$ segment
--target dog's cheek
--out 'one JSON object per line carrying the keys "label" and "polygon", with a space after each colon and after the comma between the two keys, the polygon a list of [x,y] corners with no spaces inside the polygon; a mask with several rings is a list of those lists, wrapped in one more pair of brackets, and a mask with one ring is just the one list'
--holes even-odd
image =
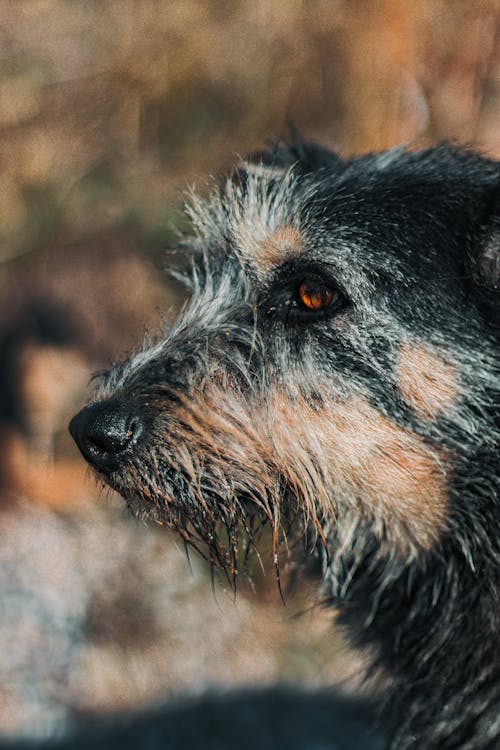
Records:
{"label": "dog's cheek", "polygon": [[411,407],[418,418],[425,421],[432,421],[453,407],[459,396],[458,375],[456,366],[446,361],[438,352],[431,352],[416,340],[415,342],[404,344],[398,352],[395,371],[397,384],[401,395],[406,404]]}
{"label": "dog's cheek", "polygon": [[374,528],[381,528],[386,538],[404,553],[417,548],[429,550],[436,544],[446,530],[449,513],[448,460],[446,456],[428,445],[422,437],[394,424],[359,396],[333,401],[326,396],[314,408],[308,400],[288,399],[283,395],[274,394],[269,400],[269,412],[274,414],[273,444],[277,463],[292,487],[302,494],[307,513],[329,519],[342,514],[344,508],[356,508],[374,523]]}

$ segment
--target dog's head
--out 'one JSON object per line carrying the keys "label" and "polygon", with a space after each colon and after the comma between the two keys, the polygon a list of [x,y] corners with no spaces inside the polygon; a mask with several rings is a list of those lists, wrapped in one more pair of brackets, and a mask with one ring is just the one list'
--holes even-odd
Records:
{"label": "dog's head", "polygon": [[333,520],[343,531],[344,544],[352,543],[358,523],[368,525],[382,547],[411,557],[434,549],[453,527],[463,548],[468,522],[480,524],[486,515],[498,441],[498,330],[500,215],[500,166],[492,161],[447,145],[415,153],[400,149],[345,161],[318,146],[279,147],[239,167],[208,199],[193,198],[188,209],[194,234],[183,243],[189,262],[182,276],[191,294],[180,316],[167,331],[103,376],[97,400],[74,417],[70,429],[88,463],[140,513],[176,528],[188,542],[201,536],[219,564],[234,569],[241,528],[252,542],[256,524],[268,519],[277,533],[282,525],[316,528],[320,539]]}

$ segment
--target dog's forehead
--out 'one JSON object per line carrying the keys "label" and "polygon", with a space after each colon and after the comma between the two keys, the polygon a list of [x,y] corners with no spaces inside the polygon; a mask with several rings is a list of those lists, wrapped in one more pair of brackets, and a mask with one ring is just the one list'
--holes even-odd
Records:
{"label": "dog's forehead", "polygon": [[293,164],[290,168],[246,165],[241,169],[244,179],[230,179],[207,199],[196,198],[188,210],[198,240],[221,260],[235,257],[245,270],[261,281],[286,262],[306,258],[340,260],[342,256],[356,267],[374,268],[389,261],[398,266],[414,259],[417,253],[423,257],[453,252],[446,235],[452,235],[453,245],[460,233],[464,236],[474,205],[481,200],[480,180],[475,178],[474,165],[469,166],[466,159],[452,158],[446,151],[447,161],[431,150],[428,154],[409,154],[399,151],[352,160],[340,170],[330,167],[303,174]]}

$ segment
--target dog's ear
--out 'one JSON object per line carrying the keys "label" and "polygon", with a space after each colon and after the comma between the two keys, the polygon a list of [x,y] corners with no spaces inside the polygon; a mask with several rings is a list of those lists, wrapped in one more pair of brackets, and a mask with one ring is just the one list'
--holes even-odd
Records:
{"label": "dog's ear", "polygon": [[492,318],[493,322],[500,324],[500,187],[496,187],[488,212],[488,216],[484,222],[479,238],[472,250],[469,257],[469,272],[473,287],[474,294],[481,308]]}
{"label": "dog's ear", "polygon": [[289,143],[278,140],[266,149],[250,154],[247,160],[250,164],[266,168],[285,171],[293,166],[295,173],[308,174],[324,169],[333,170],[338,173],[344,169],[344,162],[335,152],[313,143],[296,140]]}

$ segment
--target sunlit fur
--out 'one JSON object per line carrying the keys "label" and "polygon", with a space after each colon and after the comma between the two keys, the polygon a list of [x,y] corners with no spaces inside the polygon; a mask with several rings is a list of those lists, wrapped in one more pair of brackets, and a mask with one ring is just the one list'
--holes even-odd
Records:
{"label": "sunlit fur", "polygon": [[[206,545],[210,558],[234,576],[264,521],[273,529],[274,564],[278,565],[280,541],[305,539],[308,552],[324,556],[322,593],[337,606],[357,645],[368,648],[387,678],[384,707],[391,748],[491,748],[500,746],[500,560],[498,452],[499,448],[498,245],[500,167],[494,162],[447,145],[421,152],[396,151],[345,161],[314,146],[283,147],[239,168],[206,199],[193,198],[188,209],[194,232],[183,244],[189,263],[181,273],[191,295],[177,321],[157,339],[117,366],[102,381],[97,399],[124,404],[145,423],[144,436],[120,467],[105,477],[136,512],[176,529],[187,542]],[[311,276],[325,281],[339,293],[337,307],[315,312],[299,307],[296,287]]]}

